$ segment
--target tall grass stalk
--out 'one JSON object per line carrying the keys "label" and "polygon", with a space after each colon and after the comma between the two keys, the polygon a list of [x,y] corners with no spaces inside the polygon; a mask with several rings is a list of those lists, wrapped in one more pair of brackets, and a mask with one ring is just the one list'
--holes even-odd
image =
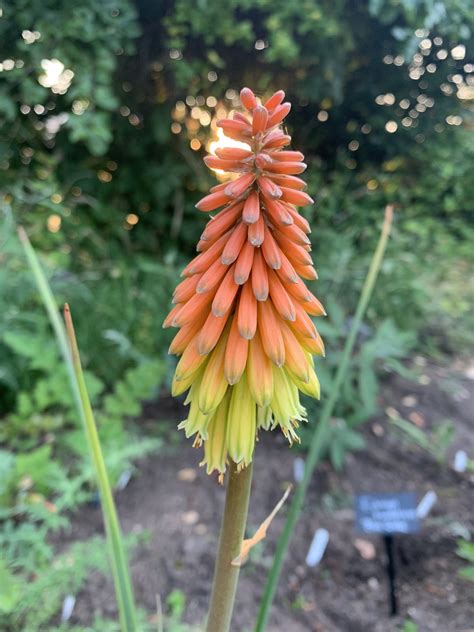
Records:
{"label": "tall grass stalk", "polygon": [[35,252],[24,230],[20,226],[18,233],[41,297],[49,317],[68,371],[71,387],[86,436],[99,490],[109,551],[122,632],[138,632],[136,610],[129,568],[120,526],[96,426],[84,378],[71,315],[69,307],[65,305],[64,314],[66,329],[59,315],[55,299]]}
{"label": "tall grass stalk", "polygon": [[389,204],[385,210],[385,217],[379,240],[370,265],[358,303],[354,319],[344,347],[341,359],[329,397],[322,411],[319,422],[314,431],[306,461],[303,479],[296,489],[290,506],[284,529],[279,539],[272,566],[265,587],[260,606],[255,632],[263,632],[267,624],[271,606],[274,598],[285,557],[297,522],[303,506],[304,501],[314,470],[320,459],[327,440],[327,433],[331,417],[347,372],[359,329],[371,297],[383,259],[391,226],[393,214],[393,207]]}

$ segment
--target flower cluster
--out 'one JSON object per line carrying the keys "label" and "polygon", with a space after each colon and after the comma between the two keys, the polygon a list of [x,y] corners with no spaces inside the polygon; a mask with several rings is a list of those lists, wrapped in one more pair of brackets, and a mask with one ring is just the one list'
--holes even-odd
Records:
{"label": "flower cluster", "polygon": [[198,255],[182,271],[183,280],[173,293],[174,306],[163,325],[180,328],[170,347],[170,353],[180,355],[172,387],[173,396],[189,391],[185,403],[189,405],[188,418],[180,424],[188,437],[196,434],[195,446],[204,443],[204,462],[209,473],[216,470],[223,475],[229,458],[244,468],[251,462],[258,430],[279,427],[290,442],[297,440],[298,422],[305,419],[305,408],[300,404],[299,391],[318,399],[319,387],[312,355],[324,355],[324,346],[311,317],[325,314],[322,304],[307,288],[302,279],[312,280],[317,278],[310,253],[309,223],[296,209],[314,202],[305,191],[305,183],[296,176],[306,169],[301,152],[284,149],[292,140],[280,127],[290,110],[290,103],[284,102],[284,91],[278,91],[262,105],[249,88],[241,90],[241,102],[250,116],[236,113],[233,118],[218,121],[226,136],[245,144],[246,148],[226,147],[204,158],[208,167],[235,174],[234,179],[217,185],[196,206],[200,211],[209,212],[223,207],[207,224],[197,246]]}

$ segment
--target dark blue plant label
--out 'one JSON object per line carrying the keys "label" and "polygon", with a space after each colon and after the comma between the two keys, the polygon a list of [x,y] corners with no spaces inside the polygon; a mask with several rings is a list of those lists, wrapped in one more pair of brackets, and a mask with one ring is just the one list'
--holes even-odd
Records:
{"label": "dark blue plant label", "polygon": [[417,516],[417,509],[416,494],[412,492],[361,494],[355,496],[356,527],[359,532],[384,534],[415,533],[419,531],[419,522]]}

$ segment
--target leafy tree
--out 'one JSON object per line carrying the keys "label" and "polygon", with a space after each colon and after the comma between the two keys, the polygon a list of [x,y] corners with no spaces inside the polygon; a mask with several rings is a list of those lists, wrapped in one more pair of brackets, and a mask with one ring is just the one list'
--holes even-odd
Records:
{"label": "leafy tree", "polygon": [[[457,96],[472,96],[472,64],[468,64],[466,47],[471,42],[474,11],[470,3],[378,0],[367,2],[232,0],[228,2],[185,0],[131,3],[127,0],[85,1],[78,6],[59,0],[43,3],[12,0],[3,5],[0,23],[1,59],[0,110],[3,122],[0,140],[0,185],[16,208],[31,215],[31,205],[42,228],[49,214],[59,212],[69,241],[90,240],[90,226],[128,246],[132,237],[124,230],[124,221],[131,212],[140,219],[139,225],[125,223],[125,228],[134,230],[133,242],[157,252],[169,249],[159,238],[178,236],[187,243],[186,230],[197,188],[206,187],[205,176],[188,141],[194,137],[204,146],[209,136],[208,116],[192,119],[192,107],[200,108],[198,114],[213,116],[225,93],[224,107],[233,105],[238,87],[248,83],[263,92],[283,85],[294,104],[293,120],[299,119],[303,137],[294,140],[331,170],[341,163],[353,170],[400,155],[411,155],[413,145],[436,133],[440,143],[450,143],[451,129],[468,117]],[[174,135],[171,129],[176,101],[187,101],[191,105],[179,114],[181,131]],[[202,100],[211,96],[211,107]]]}

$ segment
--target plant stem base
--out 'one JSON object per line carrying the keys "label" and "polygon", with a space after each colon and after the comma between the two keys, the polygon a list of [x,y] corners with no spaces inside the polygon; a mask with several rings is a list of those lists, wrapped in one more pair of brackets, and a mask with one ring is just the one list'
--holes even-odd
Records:
{"label": "plant stem base", "polygon": [[252,476],[252,464],[238,473],[236,464],[232,461],[230,468],[224,512],[221,528],[209,611],[206,632],[229,632],[240,569],[230,563],[239,555],[244,535],[247,518]]}

